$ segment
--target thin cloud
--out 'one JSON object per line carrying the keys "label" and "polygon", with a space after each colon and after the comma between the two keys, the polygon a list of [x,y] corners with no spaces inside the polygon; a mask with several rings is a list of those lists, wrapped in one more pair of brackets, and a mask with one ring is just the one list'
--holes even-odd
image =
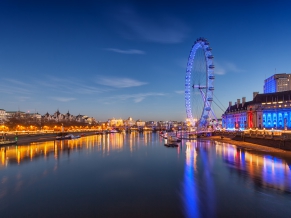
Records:
{"label": "thin cloud", "polygon": [[49,82],[38,81],[38,84],[50,88],[54,91],[56,91],[64,93],[68,93],[73,94],[71,93],[78,94],[91,94],[102,93],[108,91],[109,91],[109,89],[105,89],[103,88],[90,86],[87,84],[82,84],[82,82],[78,80],[79,81],[74,81],[73,77],[72,79],[71,77],[70,80],[57,77],[48,76],[48,80]]}
{"label": "thin cloud", "polygon": [[6,81],[17,85],[26,86],[31,86],[31,84],[25,83],[21,81],[13,79],[7,78],[8,79],[3,79],[6,80]]}
{"label": "thin cloud", "polygon": [[75,98],[71,98],[59,97],[50,97],[51,99],[62,102],[67,102],[71,101],[76,100]]}
{"label": "thin cloud", "polygon": [[32,93],[33,93],[33,88],[34,88],[32,84],[26,83],[23,82],[18,80],[7,78],[0,81],[0,93],[11,94],[24,94],[28,95]]}
{"label": "thin cloud", "polygon": [[108,86],[118,88],[123,88],[134,87],[141,86],[146,84],[148,83],[138,81],[133,79],[127,78],[109,77],[99,77],[98,79],[97,77],[96,83],[99,84],[106,86]]}
{"label": "thin cloud", "polygon": [[226,62],[225,64],[227,71],[232,72],[238,73],[243,72],[245,71],[243,70],[238,68],[235,64],[230,62]]}
{"label": "thin cloud", "polygon": [[175,91],[175,93],[180,94],[184,94],[186,92],[183,90],[178,90],[180,91]]}
{"label": "thin cloud", "polygon": [[97,88],[94,87],[91,87],[87,86],[88,87],[82,87],[75,89],[76,93],[83,94],[93,94],[102,93],[106,90]]}
{"label": "thin cloud", "polygon": [[111,51],[116,53],[127,54],[136,54],[141,55],[145,54],[145,52],[141,50],[132,49],[126,50],[117,49],[113,48],[107,48],[104,50]]}
{"label": "thin cloud", "polygon": [[11,94],[31,94],[32,92],[33,91],[23,88],[14,86],[6,85],[1,85],[0,83],[1,88],[0,86],[0,93]]}
{"label": "thin cloud", "polygon": [[218,75],[222,75],[226,74],[226,69],[219,64],[217,63],[215,63],[215,65],[214,74]]}
{"label": "thin cloud", "polygon": [[145,99],[149,97],[159,96],[163,96],[166,94],[162,93],[141,93],[137,94],[132,94],[122,95],[112,96],[111,99],[114,100],[121,101],[132,100],[136,103],[142,102]]}
{"label": "thin cloud", "polygon": [[245,71],[237,67],[234,63],[230,62],[225,62],[219,63],[215,62],[215,65],[214,74],[219,75],[223,75],[229,73],[240,73]]}
{"label": "thin cloud", "polygon": [[18,101],[24,102],[32,98],[30,97],[20,96],[16,98],[18,99]]}
{"label": "thin cloud", "polygon": [[183,41],[186,37],[188,32],[189,32],[189,28],[182,22],[178,19],[174,17],[165,15],[165,14],[160,15],[160,14],[156,15],[152,14],[148,17],[142,16],[131,8],[125,8],[115,15],[118,22],[120,22],[120,28],[121,26],[120,33],[126,38],[132,38],[139,39],[152,42],[163,43],[179,43]]}

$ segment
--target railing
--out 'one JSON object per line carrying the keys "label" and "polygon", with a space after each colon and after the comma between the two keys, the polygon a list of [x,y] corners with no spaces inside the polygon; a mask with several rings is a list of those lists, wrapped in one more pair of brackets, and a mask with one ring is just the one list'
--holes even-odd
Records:
{"label": "railing", "polygon": [[251,130],[237,131],[215,131],[214,134],[217,135],[226,137],[230,137],[241,136],[242,138],[246,137],[251,138],[261,138],[270,139],[287,140],[291,140],[291,131],[273,130],[259,130],[257,129],[253,130],[249,129]]}

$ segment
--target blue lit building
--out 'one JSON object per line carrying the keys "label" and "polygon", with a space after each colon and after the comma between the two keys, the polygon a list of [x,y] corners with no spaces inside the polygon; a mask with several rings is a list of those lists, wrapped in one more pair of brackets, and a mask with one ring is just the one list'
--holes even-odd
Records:
{"label": "blue lit building", "polygon": [[264,128],[269,129],[291,129],[291,90],[279,92],[259,94],[256,92],[253,93],[253,100],[246,103],[244,97],[241,104],[239,98],[234,106],[230,104],[227,109],[222,116],[222,122],[223,128],[230,129],[235,129],[256,128],[260,129]]}
{"label": "blue lit building", "polygon": [[262,124],[264,128],[268,128],[268,129],[272,128],[279,129],[291,129],[291,91],[283,91],[285,92],[280,92],[264,94],[259,94],[254,98],[253,103],[254,104],[262,105],[261,106],[263,114],[262,119]]}
{"label": "blue lit building", "polygon": [[229,101],[229,106],[222,116],[222,127],[228,129],[244,129],[248,127],[247,122],[247,111],[248,105],[252,102],[248,102],[244,101],[247,99],[244,97],[242,99],[242,103],[240,103],[240,99],[237,99],[237,100],[233,106],[231,101],[230,103]]}
{"label": "blue lit building", "polygon": [[264,80],[264,93],[272,93],[286,91],[291,90],[291,74],[288,74],[285,73],[281,74],[275,74],[268,78]]}

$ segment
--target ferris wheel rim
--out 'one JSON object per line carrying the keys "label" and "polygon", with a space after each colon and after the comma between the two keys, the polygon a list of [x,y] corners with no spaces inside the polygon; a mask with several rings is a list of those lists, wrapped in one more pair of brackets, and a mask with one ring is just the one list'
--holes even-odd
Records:
{"label": "ferris wheel rim", "polygon": [[[194,43],[190,52],[188,59],[185,80],[185,104],[187,117],[194,127],[195,123],[193,116],[191,105],[191,83],[190,85],[192,65],[195,57],[196,52],[199,48],[203,50],[206,63],[207,64],[205,72],[207,80],[205,89],[206,91],[204,101],[203,109],[202,113],[200,117],[197,118],[199,119],[198,128],[200,125],[200,128],[204,126],[206,126],[209,115],[211,109],[211,105],[213,98],[214,84],[213,86],[214,78],[214,71],[213,58],[214,58],[211,52],[211,48],[209,43],[206,39],[202,38],[198,38]],[[193,90],[194,88],[194,83],[193,85]]]}

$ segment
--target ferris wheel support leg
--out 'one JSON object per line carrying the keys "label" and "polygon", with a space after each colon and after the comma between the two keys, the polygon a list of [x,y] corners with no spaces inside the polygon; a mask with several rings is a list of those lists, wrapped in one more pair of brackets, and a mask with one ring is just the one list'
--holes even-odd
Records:
{"label": "ferris wheel support leg", "polygon": [[215,116],[213,109],[212,111],[212,107],[211,110],[212,114],[216,121],[217,121],[217,119],[216,114]]}
{"label": "ferris wheel support leg", "polygon": [[[205,93],[201,90],[200,90],[202,97],[205,103],[206,100]],[[212,108],[210,107],[211,108],[211,112],[216,121],[217,121],[217,118]],[[207,106],[210,106],[207,104],[206,102]]]}

